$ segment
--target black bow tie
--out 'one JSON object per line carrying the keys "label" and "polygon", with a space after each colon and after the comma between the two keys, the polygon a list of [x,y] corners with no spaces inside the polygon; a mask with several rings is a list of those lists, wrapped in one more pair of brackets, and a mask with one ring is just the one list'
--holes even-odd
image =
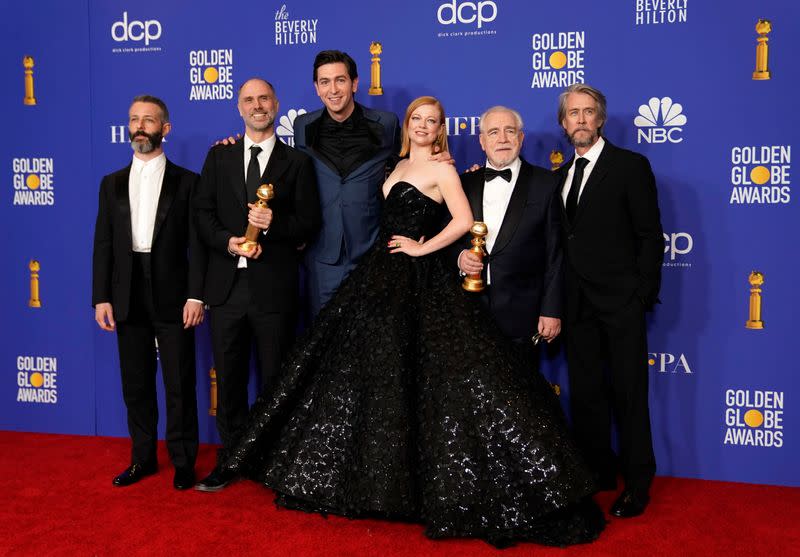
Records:
{"label": "black bow tie", "polygon": [[497,170],[487,167],[485,169],[485,181],[490,181],[497,177],[501,177],[506,181],[510,183],[512,176],[512,172],[510,168],[507,168],[503,170]]}

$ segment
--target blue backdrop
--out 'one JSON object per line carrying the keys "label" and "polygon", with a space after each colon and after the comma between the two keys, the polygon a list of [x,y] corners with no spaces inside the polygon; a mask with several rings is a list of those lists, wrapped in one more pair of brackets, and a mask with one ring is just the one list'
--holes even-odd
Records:
{"label": "blue backdrop", "polygon": [[[127,436],[114,335],[98,330],[90,307],[91,247],[100,177],[126,165],[133,156],[126,140],[127,109],[134,94],[149,93],[164,98],[170,108],[173,131],[165,144],[169,159],[198,172],[212,141],[242,129],[234,98],[238,84],[255,75],[274,82],[280,102],[278,137],[292,145],[294,115],[321,107],[312,85],[312,61],[319,49],[347,50],[360,66],[359,102],[402,114],[409,101],[425,93],[440,97],[447,111],[451,149],[460,169],[482,160],[477,138],[477,116],[490,105],[503,104],[519,109],[525,121],[524,158],[549,167],[551,151],[572,155],[555,119],[557,95],[564,86],[580,80],[604,90],[610,103],[606,135],[615,143],[648,155],[657,177],[665,236],[662,302],[650,322],[651,407],[659,474],[799,486],[795,371],[791,320],[800,300],[790,280],[799,270],[790,248],[799,231],[793,181],[792,147],[799,135],[794,95],[800,79],[792,54],[800,49],[796,25],[800,9],[788,0],[697,2],[686,0],[572,1],[566,18],[551,2],[411,0],[399,3],[346,0],[336,3],[271,0],[262,3],[200,1],[43,0],[2,5],[0,15],[8,24],[0,42],[5,86],[0,91],[6,122],[0,151],[4,193],[0,207],[0,244],[9,267],[0,277],[3,335],[0,345],[0,428],[16,430]],[[211,358],[208,328],[198,328],[198,393],[203,441],[217,441],[213,417],[208,417]],[[750,297],[749,273],[763,272],[762,330],[745,329]],[[774,30],[767,35],[769,79],[754,80],[758,18],[770,19]],[[382,42],[381,66],[382,96],[369,96],[371,41]],[[563,358],[552,348],[543,369],[567,398]],[[26,99],[25,56],[32,57],[33,99]],[[31,303],[37,272],[40,308]]]}

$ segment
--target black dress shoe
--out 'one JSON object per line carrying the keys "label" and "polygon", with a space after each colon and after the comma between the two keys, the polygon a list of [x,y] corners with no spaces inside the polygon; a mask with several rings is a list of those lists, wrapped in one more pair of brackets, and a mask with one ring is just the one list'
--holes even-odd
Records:
{"label": "black dress shoe", "polygon": [[614,503],[609,511],[613,516],[621,518],[627,518],[641,515],[645,510],[649,502],[649,495],[645,492],[638,492],[625,490]]}
{"label": "black dress shoe", "polygon": [[175,468],[173,483],[174,488],[178,490],[184,490],[189,489],[195,485],[195,481],[196,479],[194,469],[186,467]]}
{"label": "black dress shoe", "polygon": [[220,468],[215,468],[209,475],[194,486],[194,489],[207,492],[214,492],[222,490],[230,483],[236,479],[236,476],[231,472],[218,469]]}
{"label": "black dress shoe", "polygon": [[157,473],[157,465],[154,464],[146,465],[135,463],[113,479],[113,485],[120,487],[128,486],[138,482],[145,477]]}

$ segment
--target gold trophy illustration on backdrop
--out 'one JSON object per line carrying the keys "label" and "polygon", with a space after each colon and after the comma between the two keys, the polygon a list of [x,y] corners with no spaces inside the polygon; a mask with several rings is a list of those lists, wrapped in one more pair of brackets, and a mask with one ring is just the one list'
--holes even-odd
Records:
{"label": "gold trophy illustration on backdrop", "polygon": [[41,303],[39,289],[39,279],[40,263],[36,260],[31,260],[29,264],[30,278],[30,298],[28,304],[29,307],[34,308],[41,308]]}
{"label": "gold trophy illustration on backdrop", "polygon": [[[472,247],[469,251],[476,255],[481,261],[486,254],[485,249],[485,237],[488,232],[488,227],[484,222],[476,221],[469,230],[473,237],[471,241]],[[480,272],[465,276],[462,285],[463,289],[472,292],[481,292],[484,287]]]}
{"label": "gold trophy illustration on backdrop", "polygon": [[34,84],[33,75],[34,59],[30,56],[25,56],[23,59],[24,75],[24,88],[25,94],[23,104],[30,106],[36,105],[36,99],[34,95]]}
{"label": "gold trophy illustration on backdrop", "polygon": [[383,95],[383,89],[381,85],[381,76],[380,55],[382,52],[382,44],[378,42],[371,42],[369,51],[372,55],[371,64],[371,85],[368,91],[368,95]]}
{"label": "gold trophy illustration on backdrop", "polygon": [[211,416],[217,416],[217,395],[218,391],[217,382],[217,376],[215,367],[213,367],[209,370],[210,384],[210,398],[209,396],[210,407],[208,413]]}
{"label": "gold trophy illustration on backdrop", "polygon": [[757,39],[756,56],[756,68],[752,76],[752,80],[768,80],[772,77],[768,67],[768,39],[767,34],[771,32],[772,28],[770,20],[759,19],[755,27],[756,31],[759,35]]}
{"label": "gold trophy illustration on backdrop", "polygon": [[[248,225],[245,233],[246,241],[239,245],[240,248],[245,251],[249,251],[256,248],[258,236],[261,231],[262,230],[248,223]],[[267,208],[268,206],[267,202],[274,198],[274,188],[272,184],[261,184],[256,192],[258,199],[255,203],[258,206],[262,208]]]}
{"label": "gold trophy illustration on backdrop", "polygon": [[764,329],[764,324],[761,313],[762,306],[761,293],[761,287],[764,282],[764,275],[760,272],[756,271],[752,271],[748,278],[750,286],[749,311],[749,318],[744,327],[750,329]]}

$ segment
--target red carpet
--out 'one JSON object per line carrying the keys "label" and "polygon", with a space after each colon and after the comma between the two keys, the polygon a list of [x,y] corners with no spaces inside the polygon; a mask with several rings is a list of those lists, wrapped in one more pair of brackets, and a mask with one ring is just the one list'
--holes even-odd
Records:
{"label": "red carpet", "polygon": [[[522,544],[500,552],[477,540],[430,541],[423,536],[421,526],[369,520],[328,518],[275,508],[270,491],[250,482],[238,482],[220,493],[178,492],[171,487],[172,473],[164,447],[160,447],[161,472],[128,488],[114,488],[110,480],[128,464],[129,442],[125,439],[0,432],[0,491],[5,502],[0,508],[0,555],[177,555],[374,556],[476,556],[483,555],[658,556],[717,555],[736,557],[800,555],[800,489],[657,477],[652,492],[653,500],[646,514],[636,519],[612,520],[597,543],[561,549]],[[203,475],[213,466],[214,447],[202,446],[197,473]],[[607,510],[615,495],[603,494],[597,501]]]}

